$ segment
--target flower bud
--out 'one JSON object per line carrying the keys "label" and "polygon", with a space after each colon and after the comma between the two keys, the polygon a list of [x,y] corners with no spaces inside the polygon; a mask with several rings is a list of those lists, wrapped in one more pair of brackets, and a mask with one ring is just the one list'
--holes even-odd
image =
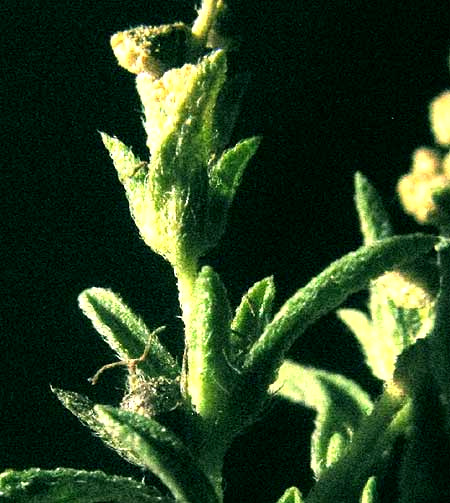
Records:
{"label": "flower bud", "polygon": [[420,148],[414,152],[411,172],[400,178],[397,186],[397,190],[402,204],[406,212],[414,217],[418,223],[425,224],[435,224],[439,223],[441,215],[438,207],[432,196],[438,190],[450,186],[450,180],[444,172],[442,163],[438,155],[434,150],[426,148]]}
{"label": "flower bud", "polygon": [[434,99],[433,100],[430,105],[430,118],[431,126],[436,142],[443,146],[450,146],[450,90],[446,90]]}
{"label": "flower bud", "polygon": [[135,74],[146,73],[156,78],[160,77],[168,69],[181,66],[193,58],[192,49],[194,43],[191,30],[181,22],[168,25],[154,26],[141,26],[114,34],[111,38],[111,46],[120,66]]}

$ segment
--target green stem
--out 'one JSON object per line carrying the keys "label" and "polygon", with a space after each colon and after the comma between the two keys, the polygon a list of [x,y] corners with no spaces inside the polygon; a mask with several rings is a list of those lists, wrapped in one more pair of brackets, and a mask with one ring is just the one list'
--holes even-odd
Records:
{"label": "green stem", "polygon": [[384,453],[390,449],[395,438],[404,432],[409,422],[411,411],[411,406],[402,393],[391,385],[381,396],[373,411],[355,435],[346,453],[321,476],[306,499],[306,503],[346,503],[359,500],[361,494],[365,484],[370,476],[374,474],[378,463],[382,460]]}
{"label": "green stem", "polygon": [[201,8],[199,11],[199,14],[192,27],[192,33],[197,40],[198,44],[204,46],[206,43],[207,38],[210,30],[215,21],[216,18],[222,4],[222,0],[203,0]]}
{"label": "green stem", "polygon": [[177,284],[179,295],[179,301],[182,313],[182,319],[185,325],[186,337],[188,336],[189,332],[191,318],[194,307],[194,286],[198,271],[198,266],[197,261],[186,261],[180,266],[174,267],[174,272],[177,279]]}

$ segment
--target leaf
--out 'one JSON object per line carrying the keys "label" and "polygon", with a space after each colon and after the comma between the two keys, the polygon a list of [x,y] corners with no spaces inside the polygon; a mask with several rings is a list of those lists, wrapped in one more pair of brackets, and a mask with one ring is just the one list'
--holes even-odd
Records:
{"label": "leaf", "polygon": [[368,316],[360,310],[346,308],[337,310],[338,316],[349,328],[353,332],[359,343],[364,354],[367,365],[371,370],[374,376],[381,380],[387,381],[393,374],[395,363],[399,350],[391,336],[391,332],[385,325],[385,330],[377,332]]}
{"label": "leaf", "polygon": [[361,230],[364,238],[364,244],[368,245],[378,240],[391,237],[393,233],[387,212],[384,207],[381,199],[376,190],[364,175],[359,172],[355,173],[355,200],[359,218]]}
{"label": "leaf", "polygon": [[303,503],[302,495],[301,494],[299,490],[295,487],[290,487],[292,488],[287,489],[283,495],[278,501],[277,503]]}
{"label": "leaf", "polygon": [[198,413],[205,419],[212,419],[217,417],[217,413],[223,409],[224,404],[228,398],[227,390],[231,384],[232,370],[226,359],[229,346],[231,312],[225,288],[221,281],[219,275],[210,267],[206,266],[201,269],[195,282],[194,291],[195,304],[190,333],[187,340],[188,376],[188,392],[193,405]]}
{"label": "leaf", "polygon": [[232,355],[234,360],[241,360],[246,353],[251,344],[260,336],[272,316],[272,308],[275,297],[275,287],[273,277],[271,276],[255,283],[242,298],[241,302],[237,309],[231,325],[232,330],[231,335]]}
{"label": "leaf", "polygon": [[140,460],[140,465],[147,468],[157,475],[170,490],[177,501],[188,503],[218,503],[218,499],[213,487],[204,473],[197,464],[190,452],[175,435],[152,419],[134,413],[103,405],[96,405],[94,409],[98,419],[115,443],[121,446],[123,450],[129,450],[135,458]]}
{"label": "leaf", "polygon": [[123,503],[169,503],[169,498],[163,498],[156,489],[148,487],[129,478],[108,475],[100,471],[89,472],[80,470],[65,468],[58,468],[54,470],[42,470],[38,468],[34,468],[23,471],[8,470],[0,475],[0,502],[5,503],[66,503],[70,502],[83,503],[115,503],[119,501]]}
{"label": "leaf", "polygon": [[368,480],[364,488],[361,496],[360,503],[375,503],[379,502],[378,497],[376,479],[376,477],[372,475]]}
{"label": "leaf", "polygon": [[108,151],[118,174],[119,179],[127,189],[135,189],[140,185],[142,185],[145,178],[145,170],[140,169],[146,166],[144,162],[132,152],[131,148],[115,137],[112,137],[105,133],[101,132],[100,134],[104,145]]}
{"label": "leaf", "polygon": [[275,373],[282,361],[286,352],[307,327],[320,317],[339,306],[349,295],[367,286],[369,281],[404,262],[427,252],[439,241],[437,237],[420,234],[397,236],[376,242],[348,254],[333,263],[285,302],[263,333],[251,348],[245,361],[244,368],[248,376],[248,385],[252,390],[252,394],[258,401],[275,379]]}
{"label": "leaf", "polygon": [[[315,423],[315,430],[312,437],[311,454],[311,466],[317,479],[328,465],[327,458],[334,461],[342,454],[344,445],[348,444],[353,434],[358,428],[363,420],[370,412],[372,408],[372,403],[368,395],[362,390],[358,384],[341,375],[318,369],[301,365],[292,361],[286,360],[280,368],[277,380],[271,385],[270,390],[287,399],[313,409],[317,412]],[[331,447],[334,451],[330,452],[330,442],[334,442]],[[340,434],[340,438],[336,437],[336,433]]]}
{"label": "leaf", "polygon": [[257,137],[253,137],[240,141],[238,144],[224,152],[216,163],[210,168],[209,173],[208,209],[207,228],[207,232],[210,236],[211,242],[217,242],[218,238],[223,234],[225,228],[228,210],[231,205],[245,169],[258,148],[261,139]]}
{"label": "leaf", "polygon": [[142,466],[140,459],[133,454],[133,452],[116,441],[105,428],[103,424],[99,419],[93,402],[84,396],[74,392],[52,388],[52,390],[64,406],[77,417],[80,421],[91,429],[96,435],[100,437],[102,441],[114,450],[121,456],[129,462],[136,465]]}
{"label": "leaf", "polygon": [[173,379],[179,375],[180,370],[175,360],[159,341],[155,333],[150,331],[141,318],[135,315],[125,304],[120,297],[109,289],[97,288],[90,288],[81,293],[78,299],[79,305],[83,312],[92,322],[94,326],[108,344],[118,355],[121,360],[127,360],[140,357],[147,345],[151,347],[147,358],[139,363],[139,367],[146,376],[151,377],[164,376]]}
{"label": "leaf", "polygon": [[[206,167],[215,151],[217,136],[214,126],[216,101],[220,90],[225,82],[226,70],[227,65],[225,52],[218,50],[203,58],[198,65],[192,67],[189,74],[179,75],[181,79],[174,92],[179,91],[181,97],[176,110],[172,110],[168,116],[170,128],[166,132],[166,136],[161,138],[161,142],[151,148],[152,156],[150,162],[150,169],[158,178],[159,188],[169,190],[176,179],[178,187],[187,189],[186,182],[195,172]],[[146,110],[146,121],[152,121],[151,112]],[[156,106],[162,106],[157,101]]]}

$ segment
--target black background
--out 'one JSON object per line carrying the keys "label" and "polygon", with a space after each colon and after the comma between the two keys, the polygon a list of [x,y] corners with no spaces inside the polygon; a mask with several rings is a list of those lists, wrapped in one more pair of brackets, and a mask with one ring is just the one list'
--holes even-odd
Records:
{"label": "black background", "polygon": [[[0,469],[68,466],[142,477],[141,472],[122,461],[81,426],[51,395],[49,384],[83,393],[102,403],[119,400],[122,373],[113,371],[94,388],[86,380],[101,366],[114,358],[77,307],[77,295],[89,286],[114,288],[151,326],[168,325],[164,341],[175,354],[181,354],[180,331],[174,282],[169,266],[142,243],[128,213],[125,197],[97,131],[107,131],[144,153],[144,139],[133,77],[116,65],[108,43],[111,33],[140,24],[157,24],[195,19],[194,2],[186,0],[1,1],[1,174],[0,225],[2,254],[1,311]],[[450,85],[447,62],[450,39],[450,18],[446,2],[242,1],[228,27],[241,35],[243,45],[231,63],[252,73],[234,140],[261,133],[264,141],[247,171],[230,216],[228,230],[221,243],[205,260],[221,273],[234,306],[252,282],[274,273],[280,303],[335,258],[357,247],[361,242],[352,200],[354,171],[362,170],[381,191],[399,233],[417,229],[399,210],[395,192],[397,178],[408,169],[411,152],[419,145],[433,142],[426,122],[429,99]],[[308,437],[312,428],[312,413],[277,401],[256,426],[237,440],[226,461],[226,502],[274,502],[287,486],[297,484],[306,492],[312,482],[308,466]],[[359,381],[375,394],[380,386],[371,379],[354,342],[332,314],[310,329],[296,344],[291,355],[301,361],[340,371]],[[359,295],[351,301],[361,303],[365,298]]]}

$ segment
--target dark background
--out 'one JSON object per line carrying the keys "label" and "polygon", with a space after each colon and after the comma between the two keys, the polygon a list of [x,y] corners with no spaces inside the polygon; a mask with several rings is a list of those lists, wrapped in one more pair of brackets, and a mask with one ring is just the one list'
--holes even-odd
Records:
{"label": "dark background", "polygon": [[[144,153],[139,104],[131,75],[117,66],[109,46],[110,34],[140,24],[158,24],[181,20],[190,22],[195,18],[194,2],[186,0],[4,1],[0,3],[1,29],[1,178],[0,221],[2,264],[1,307],[0,469],[67,466],[141,477],[140,471],[125,463],[80,425],[51,395],[49,384],[84,393],[101,402],[117,402],[123,373],[110,371],[108,389],[103,380],[94,388],[86,380],[101,366],[114,358],[77,307],[77,295],[89,286],[111,287],[152,326],[168,325],[164,340],[176,355],[181,351],[175,284],[169,266],[142,243],[128,213],[125,197],[97,131],[107,131]],[[397,178],[408,169],[411,152],[420,144],[431,144],[426,111],[430,99],[450,84],[446,60],[450,43],[450,16],[445,2],[242,1],[240,6],[228,26],[242,37],[241,49],[232,64],[250,70],[253,78],[247,90],[234,139],[262,133],[264,141],[247,171],[230,216],[228,230],[219,247],[206,258],[222,275],[234,306],[252,282],[274,273],[280,303],[335,258],[361,245],[352,203],[354,170],[362,170],[381,191],[399,233],[417,229],[399,210],[395,192]],[[312,413],[274,400],[272,407],[255,427],[238,439],[226,462],[227,502],[274,502],[287,486],[298,484],[305,492],[310,486],[308,438],[312,428]],[[306,332],[292,350],[293,358],[339,371],[358,380],[375,394],[380,384],[372,381],[353,340],[332,314]],[[365,301],[360,294],[352,303]]]}

